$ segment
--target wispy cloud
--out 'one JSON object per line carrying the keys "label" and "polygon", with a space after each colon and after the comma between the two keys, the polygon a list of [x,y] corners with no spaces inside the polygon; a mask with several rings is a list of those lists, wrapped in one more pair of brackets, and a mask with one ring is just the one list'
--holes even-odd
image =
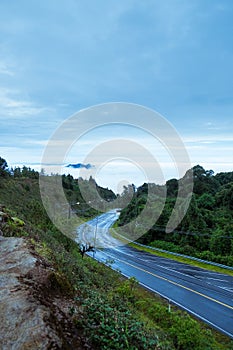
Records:
{"label": "wispy cloud", "polygon": [[14,76],[15,74],[7,64],[2,61],[0,61],[0,75]]}
{"label": "wispy cloud", "polygon": [[11,90],[7,88],[0,88],[0,106],[1,118],[17,118],[37,116],[38,115],[47,112],[51,112],[52,108],[39,106],[30,101],[23,99],[20,92],[19,91]]}
{"label": "wispy cloud", "polygon": [[233,135],[223,134],[225,133],[221,134],[213,134],[200,135],[196,134],[196,135],[185,136],[184,135],[183,140],[186,145],[195,144],[213,144],[233,143]]}
{"label": "wispy cloud", "polygon": [[[29,163],[40,162],[40,154],[61,122],[80,109],[110,101],[122,101],[140,104],[156,110],[163,115],[177,128],[194,164],[211,162],[216,165],[232,161],[233,139],[232,118],[233,114],[232,93],[232,47],[230,39],[233,28],[232,16],[233,2],[214,0],[210,1],[196,0],[137,1],[133,0],[115,1],[101,1],[90,6],[85,2],[70,0],[57,4],[53,1],[42,2],[37,6],[26,0],[19,2],[0,1],[0,32],[1,36],[0,55],[0,155],[7,159],[9,163],[20,161]],[[157,138],[119,126],[91,131],[93,117],[101,124],[101,116],[94,116],[92,110],[81,126],[86,134],[81,134],[78,126],[70,125],[71,130],[65,127],[63,139],[53,140],[48,145],[54,147],[54,163],[58,159],[59,151],[63,146],[67,148],[67,155],[64,160],[63,170],[77,174],[77,169],[65,168],[64,164],[76,164],[77,160],[82,164],[92,163],[98,168],[101,160],[86,158],[100,143],[121,137],[135,142],[154,154],[161,167],[167,169],[172,160],[166,142],[176,151],[176,145],[170,133],[166,134],[163,143]],[[109,172],[103,181],[115,182],[114,167],[109,167]],[[77,146],[69,143],[70,133],[77,133]],[[111,159],[114,149],[114,144],[106,149],[105,154]],[[137,116],[133,115],[132,124],[137,121]],[[128,155],[133,157],[135,153],[129,151]],[[145,161],[143,155],[137,161]],[[125,151],[116,146],[118,152]],[[160,133],[155,128],[154,133]]]}

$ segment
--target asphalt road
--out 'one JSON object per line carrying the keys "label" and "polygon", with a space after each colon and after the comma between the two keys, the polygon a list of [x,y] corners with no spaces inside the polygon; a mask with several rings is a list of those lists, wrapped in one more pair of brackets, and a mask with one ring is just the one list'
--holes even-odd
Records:
{"label": "asphalt road", "polygon": [[140,251],[128,246],[123,246],[117,239],[110,237],[108,229],[119,216],[115,211],[111,211],[96,218],[88,222],[89,226],[83,226],[78,228],[79,240],[95,243],[97,249],[94,255],[95,259],[104,262],[112,260],[111,267],[120,271],[124,275],[128,277],[135,276],[141,285],[154,292],[159,294],[172,303],[177,305],[189,312],[220,331],[233,338],[233,277],[227,275],[209,271],[186,264],[180,263],[173,260],[156,256],[146,252]]}

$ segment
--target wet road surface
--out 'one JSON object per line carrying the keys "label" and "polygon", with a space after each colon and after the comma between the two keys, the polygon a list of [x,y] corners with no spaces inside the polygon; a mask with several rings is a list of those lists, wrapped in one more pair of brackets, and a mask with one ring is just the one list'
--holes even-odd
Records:
{"label": "wet road surface", "polygon": [[169,259],[156,256],[146,252],[140,251],[128,246],[124,245],[109,234],[109,228],[116,220],[119,214],[115,211],[111,211],[98,217],[88,222],[88,227],[83,225],[78,228],[78,235],[83,241],[95,243],[97,249],[94,255],[95,259],[104,262],[112,260],[111,268],[118,270],[124,275],[128,277],[135,276],[141,285],[154,292],[159,294],[172,303],[176,304],[220,331],[233,338],[233,277],[228,275],[218,273],[192,266]]}

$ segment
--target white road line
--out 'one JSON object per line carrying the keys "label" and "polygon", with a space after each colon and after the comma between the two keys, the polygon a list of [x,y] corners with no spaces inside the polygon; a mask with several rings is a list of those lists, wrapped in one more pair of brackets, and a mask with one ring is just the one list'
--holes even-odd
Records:
{"label": "white road line", "polygon": [[226,287],[220,286],[216,286],[219,288],[232,292],[233,290],[233,288]]}
{"label": "white road line", "polygon": [[166,267],[165,267],[161,265],[156,264],[156,266],[158,266],[162,268],[163,269],[167,270],[171,272],[175,272],[176,273],[190,278],[197,279],[197,278],[188,274],[183,273],[174,269],[173,269]]}
{"label": "white road line", "polygon": [[[159,292],[143,283],[139,282],[139,284],[143,286],[147,289],[148,289],[166,299],[176,305],[190,313],[216,329],[217,329],[228,336],[232,338],[233,338],[233,333],[230,333],[226,331],[220,327],[210,321],[193,311],[179,303],[165,295]],[[130,277],[128,276],[124,275],[127,277]]]}
{"label": "white road line", "polygon": [[[166,294],[161,293],[155,289],[152,288],[141,282],[138,283],[147,289],[150,290],[155,293],[158,294],[162,297],[176,305],[184,310],[185,310],[194,316],[200,319],[211,326],[228,336],[232,338],[233,338],[233,333],[231,333],[218,326],[204,317],[200,315],[188,308],[165,295]],[[128,278],[132,277],[131,276],[124,273],[120,272],[122,275]],[[117,270],[116,268],[112,267],[112,269]],[[101,252],[105,255],[107,255],[108,254]],[[117,258],[116,260],[118,260]]]}
{"label": "white road line", "polygon": [[209,277],[205,277],[206,279],[211,280],[223,282],[227,282],[227,280],[226,279],[222,279]]}

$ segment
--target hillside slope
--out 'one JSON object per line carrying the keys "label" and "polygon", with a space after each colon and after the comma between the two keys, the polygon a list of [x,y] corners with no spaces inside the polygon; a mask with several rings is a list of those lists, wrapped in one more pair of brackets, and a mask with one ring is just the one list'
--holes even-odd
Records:
{"label": "hillside slope", "polygon": [[0,349],[5,350],[13,349],[15,350],[28,349],[32,350],[57,349],[83,349],[80,338],[72,327],[72,323],[68,312],[72,300],[68,300],[65,291],[60,286],[56,279],[56,274],[51,266],[46,263],[44,259],[35,252],[25,239],[12,237],[8,238],[4,237],[0,237],[0,293],[1,297],[0,312]]}
{"label": "hillside slope", "polygon": [[[77,244],[57,230],[47,217],[40,200],[37,181],[33,179],[4,179],[0,178],[0,203],[7,206],[2,211],[0,222],[0,232],[10,238],[2,238],[0,244],[2,248],[0,265],[1,269],[1,293],[4,297],[5,302],[1,305],[1,324],[4,324],[2,336],[6,350],[10,348],[20,350],[27,349],[81,349],[112,350],[116,349],[145,350],[211,350],[221,350],[232,349],[232,344],[229,338],[225,337],[192,318],[186,313],[172,307],[172,312],[168,311],[167,303],[159,297],[138,287],[135,277],[129,280],[121,277],[118,273],[86,256],[82,259]],[[5,248],[9,243],[9,251]],[[111,265],[110,260],[106,264]]]}

